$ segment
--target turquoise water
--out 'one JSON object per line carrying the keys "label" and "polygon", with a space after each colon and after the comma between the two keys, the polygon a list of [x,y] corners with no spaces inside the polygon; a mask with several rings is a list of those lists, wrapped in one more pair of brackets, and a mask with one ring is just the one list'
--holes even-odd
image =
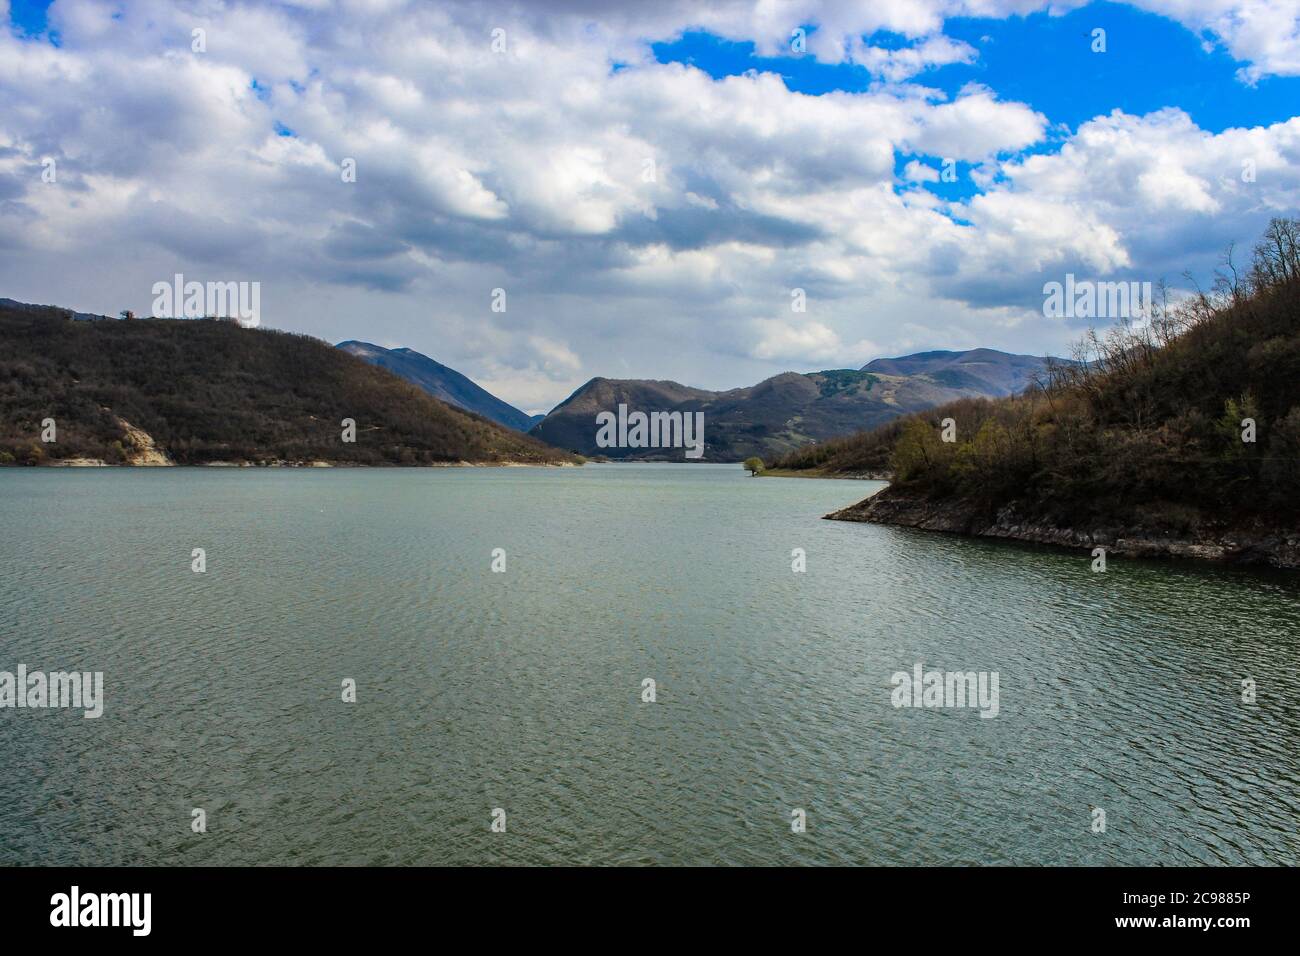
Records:
{"label": "turquoise water", "polygon": [[[590,465],[580,469],[0,470],[0,669],[103,671],[104,716],[88,720],[69,710],[0,709],[0,864],[974,864],[1300,863],[1300,586],[1293,577],[1189,564],[1110,561],[1107,574],[1092,574],[1089,555],[819,519],[861,498],[877,483],[748,478],[738,466]],[[890,675],[919,663],[934,669],[999,673],[999,715],[984,720],[975,709],[894,708]],[[191,571],[191,549],[206,548],[207,572]],[[1242,679],[1256,680],[1256,704],[1241,702]],[[806,811],[807,833],[790,832],[793,809]],[[207,833],[191,832],[192,809],[206,811]],[[793,548],[805,549],[807,572],[791,572]],[[506,833],[491,832],[493,808],[506,811]],[[357,702],[342,702],[342,680],[356,680]],[[506,572],[491,572],[493,548],[505,549]],[[643,678],[656,680],[656,702],[641,701]],[[1093,807],[1106,811],[1106,832],[1093,832]]]}

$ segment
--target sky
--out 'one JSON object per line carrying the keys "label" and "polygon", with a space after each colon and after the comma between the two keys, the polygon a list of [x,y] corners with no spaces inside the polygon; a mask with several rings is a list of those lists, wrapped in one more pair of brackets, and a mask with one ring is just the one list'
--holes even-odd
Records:
{"label": "sky", "polygon": [[109,314],[151,311],[157,281],[259,282],[262,326],[422,351],[532,414],[548,410],[593,376],[668,379],[715,390],[749,385],[778,372],[858,367],[874,358],[926,350],[989,347],[1036,355],[1066,354],[1088,321],[1044,316],[1044,283],[1065,279],[1167,282],[1181,293],[1209,283],[1230,243],[1241,261],[1271,216],[1300,214],[1300,0],[1135,0],[1129,4],[1036,0],[711,0],[534,0],[530,3],[303,0],[294,3],[136,0],[0,0],[0,296]]}

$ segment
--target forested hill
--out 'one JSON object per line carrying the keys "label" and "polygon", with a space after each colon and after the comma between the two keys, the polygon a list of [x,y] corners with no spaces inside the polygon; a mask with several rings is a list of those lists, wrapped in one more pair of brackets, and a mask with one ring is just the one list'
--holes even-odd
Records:
{"label": "forested hill", "polygon": [[[1074,363],[1055,365],[1046,386],[1009,399],[960,401],[899,420],[882,429],[795,453],[776,465],[844,474],[888,468],[894,474],[892,487],[836,516],[1000,536],[1078,544],[1169,539],[1186,545],[1166,552],[1263,560],[1300,567],[1300,220],[1273,220],[1245,277],[1228,270],[1214,289],[1144,322],[1087,336]],[[953,419],[952,442],[944,441],[943,419]]]}
{"label": "forested hill", "polygon": [[[110,463],[337,463],[341,464],[566,463],[577,459],[473,414],[446,405],[393,374],[310,337],[210,320],[120,320],[74,321],[66,310],[0,306],[0,464],[37,464],[84,460]],[[355,442],[344,441],[344,418],[355,421]],[[47,419],[53,419],[55,442],[42,441]]]}

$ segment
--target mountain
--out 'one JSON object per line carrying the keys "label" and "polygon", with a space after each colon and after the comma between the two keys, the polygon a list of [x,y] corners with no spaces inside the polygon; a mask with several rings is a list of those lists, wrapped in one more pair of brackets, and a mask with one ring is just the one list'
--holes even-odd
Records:
{"label": "mountain", "polygon": [[443,365],[420,353],[407,348],[387,349],[366,342],[347,341],[339,343],[337,347],[375,365],[385,368],[416,385],[435,398],[459,408],[476,413],[515,430],[526,432],[544,416],[530,416],[489,393],[460,372]]}
{"label": "mountain", "polygon": [[864,366],[862,371],[899,376],[923,375],[940,384],[951,388],[977,391],[992,397],[1016,394],[1023,391],[1044,369],[1044,361],[1041,357],[1011,354],[984,348],[959,352],[933,351],[895,358],[876,359]]}
{"label": "mountain", "polygon": [[[460,462],[561,464],[576,459],[477,415],[446,405],[395,375],[311,337],[206,320],[73,321],[68,309],[0,305],[0,463],[88,463],[175,464],[237,463],[440,464]],[[355,442],[343,442],[343,419],[355,420]],[[43,443],[44,420],[54,419],[55,442]]]}
{"label": "mountain", "polygon": [[[1256,250],[1250,271],[1139,326],[1117,327],[1105,336],[1085,339],[1088,361],[1054,367],[1045,387],[1011,398],[958,401],[837,443],[833,454],[816,466],[824,473],[861,473],[886,465],[894,477],[888,489],[829,517],[1095,549],[1126,555],[1216,558],[1300,569],[1300,220],[1274,220]],[[953,421],[945,441],[941,422]]]}
{"label": "mountain", "polygon": [[626,405],[628,412],[703,412],[706,461],[739,461],[754,455],[769,461],[812,443],[874,427],[902,415],[963,397],[1000,396],[1016,392],[1047,364],[1044,359],[980,349],[967,352],[934,352],[874,361],[863,368],[780,374],[752,386],[717,393],[668,381],[592,379],[557,407],[529,433],[551,444],[584,454],[644,460],[684,460],[683,449],[598,447],[596,415]]}

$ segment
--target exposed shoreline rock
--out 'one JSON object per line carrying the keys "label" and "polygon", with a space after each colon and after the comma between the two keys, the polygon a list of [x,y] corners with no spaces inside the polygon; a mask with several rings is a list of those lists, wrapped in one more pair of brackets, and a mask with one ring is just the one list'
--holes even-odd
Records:
{"label": "exposed shoreline rock", "polygon": [[131,446],[126,463],[131,466],[150,467],[172,467],[174,463],[167,453],[158,447],[151,435],[118,416],[117,421],[126,434],[127,442]]}
{"label": "exposed shoreline rock", "polygon": [[1157,530],[1095,528],[1086,530],[1060,527],[1022,517],[1013,503],[990,515],[972,503],[951,499],[935,500],[903,494],[887,487],[856,504],[824,516],[828,520],[869,522],[981,537],[1004,539],[1080,549],[1106,548],[1108,554],[1132,557],[1187,558],[1246,564],[1264,564],[1288,570],[1300,570],[1300,529],[1261,529],[1202,528],[1191,534],[1163,533]]}

